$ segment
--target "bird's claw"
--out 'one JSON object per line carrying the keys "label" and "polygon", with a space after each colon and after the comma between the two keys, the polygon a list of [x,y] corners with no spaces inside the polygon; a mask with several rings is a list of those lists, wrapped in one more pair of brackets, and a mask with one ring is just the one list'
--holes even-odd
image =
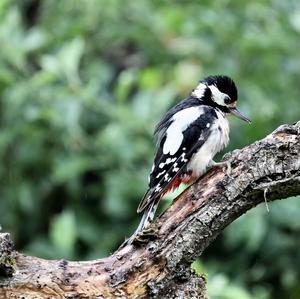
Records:
{"label": "bird's claw", "polygon": [[214,162],[213,166],[224,168],[226,167],[226,175],[230,178],[232,179],[233,177],[231,175],[232,170],[230,161],[226,160],[226,161],[215,163]]}

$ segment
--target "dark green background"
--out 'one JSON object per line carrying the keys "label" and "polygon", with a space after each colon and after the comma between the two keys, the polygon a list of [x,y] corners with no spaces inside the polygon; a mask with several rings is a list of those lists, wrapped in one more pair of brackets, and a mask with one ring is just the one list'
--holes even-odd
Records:
{"label": "dark green background", "polygon": [[[31,0],[19,1],[1,0],[0,5],[0,192],[0,223],[3,230],[11,233],[19,251],[46,258],[91,259],[107,256],[133,231],[139,220],[136,207],[146,187],[148,173],[151,167],[154,150],[152,134],[155,124],[167,109],[186,96],[202,77],[212,74],[225,74],[233,77],[239,88],[239,108],[253,120],[250,126],[238,120],[231,119],[231,141],[226,151],[242,147],[264,136],[281,124],[294,122],[300,119],[300,1],[268,1],[195,1],[53,0]],[[299,198],[269,204],[270,214],[263,204],[229,226],[194,267],[197,271],[207,273],[209,293],[213,299],[300,299],[300,205]]]}

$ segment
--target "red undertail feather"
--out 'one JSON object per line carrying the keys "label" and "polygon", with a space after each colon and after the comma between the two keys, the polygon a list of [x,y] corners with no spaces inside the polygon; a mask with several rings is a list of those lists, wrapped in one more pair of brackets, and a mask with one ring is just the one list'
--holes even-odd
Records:
{"label": "red undertail feather", "polygon": [[194,176],[193,178],[192,173],[191,171],[179,176],[177,176],[172,182],[163,192],[161,196],[162,197],[167,193],[173,191],[178,188],[181,183],[188,184],[189,184],[194,181]]}
{"label": "red undertail feather", "polygon": [[177,176],[171,183],[163,192],[161,196],[161,197],[167,193],[176,189],[177,188],[178,188],[182,181],[180,176]]}

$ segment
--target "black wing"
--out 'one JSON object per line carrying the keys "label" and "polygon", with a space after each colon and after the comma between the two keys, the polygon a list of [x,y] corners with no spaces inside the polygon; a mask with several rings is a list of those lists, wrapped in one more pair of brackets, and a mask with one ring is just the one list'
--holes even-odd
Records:
{"label": "black wing", "polygon": [[[208,138],[211,132],[210,127],[217,117],[217,116],[213,108],[207,106],[203,106],[203,112],[194,122],[193,121],[183,133],[183,139],[180,147],[174,155],[166,154],[163,153],[163,148],[166,138],[167,138],[166,133],[167,128],[161,126],[160,131],[163,131],[163,135],[161,136],[158,144],[157,145],[157,151],[155,156],[153,168],[149,177],[149,188],[139,204],[138,211],[139,212],[146,208],[152,201],[160,197],[168,188],[176,178],[186,170],[186,166],[193,156],[201,147]],[[168,127],[172,123],[171,118],[166,119],[166,115],[160,123],[165,119],[164,124]]]}
{"label": "black wing", "polygon": [[172,122],[171,117],[179,111],[188,108],[196,106],[199,106],[200,100],[196,98],[192,97],[190,97],[183,100],[169,110],[156,126],[154,132],[154,134],[157,140],[157,147],[159,147],[159,143],[161,143],[161,139],[165,136],[165,133],[167,129]]}

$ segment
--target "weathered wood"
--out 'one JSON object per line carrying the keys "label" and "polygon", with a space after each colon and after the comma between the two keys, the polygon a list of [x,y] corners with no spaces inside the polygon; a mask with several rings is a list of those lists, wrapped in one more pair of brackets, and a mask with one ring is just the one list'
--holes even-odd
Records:
{"label": "weathered wood", "polygon": [[174,202],[157,220],[154,225],[158,237],[139,248],[129,245],[117,251],[109,257],[87,262],[51,261],[23,255],[12,250],[7,234],[0,234],[0,298],[205,298],[205,280],[191,272],[190,265],[218,235],[224,228],[248,210],[267,199],[269,201],[300,195],[300,122],[293,125],[283,125],[265,138],[241,150],[237,150],[225,156],[225,160],[230,160],[232,169],[230,178],[219,168],[212,169],[203,178],[183,192]]}

